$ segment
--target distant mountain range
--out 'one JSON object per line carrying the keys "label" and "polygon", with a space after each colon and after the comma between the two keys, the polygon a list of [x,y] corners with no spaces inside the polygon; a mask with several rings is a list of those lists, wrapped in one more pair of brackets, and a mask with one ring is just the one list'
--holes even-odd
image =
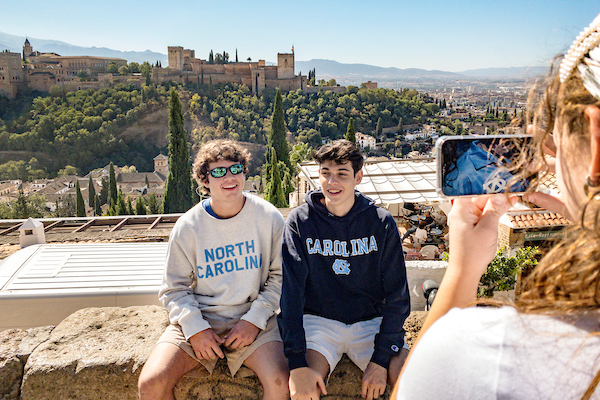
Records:
{"label": "distant mountain range", "polygon": [[[153,64],[159,59],[166,67],[168,58],[166,54],[155,52],[148,50],[142,52],[136,51],[124,51],[114,50],[103,47],[84,47],[72,45],[61,41],[40,39],[28,37],[29,40],[34,50],[42,52],[53,52],[65,56],[79,56],[81,55],[120,58],[125,59],[129,62],[136,62],[140,63],[147,61]],[[7,49],[13,52],[22,53],[23,45],[26,38],[21,36],[15,36],[0,32],[0,51]]]}
{"label": "distant mountain range", "polygon": [[[419,81],[424,80],[447,81],[453,81],[465,79],[503,79],[520,80],[529,79],[547,73],[547,67],[524,67],[476,69],[459,72],[452,72],[436,70],[427,70],[414,68],[402,69],[391,67],[387,68],[364,64],[344,64],[332,60],[315,59],[308,61],[295,61],[295,71],[307,75],[309,70],[315,69],[318,79],[334,79],[343,84],[359,84],[368,80],[388,82],[393,81]],[[158,60],[166,67],[169,59],[166,54],[155,52],[148,50],[142,52],[136,51],[121,51],[100,47],[87,47],[75,46],[61,41],[29,38],[33,49],[42,52],[54,52],[65,56],[82,55],[123,58],[129,62],[134,61],[140,63],[148,60],[152,65]],[[0,32],[0,51],[6,49],[20,54],[26,37],[11,35]]]}

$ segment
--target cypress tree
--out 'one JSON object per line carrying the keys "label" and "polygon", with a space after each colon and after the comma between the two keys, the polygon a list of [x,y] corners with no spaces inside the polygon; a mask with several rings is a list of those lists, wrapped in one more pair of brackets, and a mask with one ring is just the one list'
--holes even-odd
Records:
{"label": "cypress tree", "polygon": [[189,156],[183,117],[181,109],[181,104],[177,92],[174,88],[171,91],[171,95],[169,107],[169,144],[168,148],[169,154],[169,173],[166,184],[164,204],[164,212],[169,213],[186,212],[192,205],[191,185],[190,182],[191,176]]}
{"label": "cypress tree", "polygon": [[236,47],[236,57],[235,62],[238,63],[239,62],[238,59],[238,52]]}
{"label": "cypress tree", "polygon": [[150,184],[149,186],[149,182],[147,174],[145,176],[145,184],[146,188],[149,188]]}
{"label": "cypress tree", "polygon": [[356,143],[355,129],[354,126],[353,118],[351,117],[348,124],[347,131],[345,137],[345,139],[353,143]]}
{"label": "cypress tree", "polygon": [[277,88],[270,129],[268,139],[268,145],[274,148],[278,161],[283,161],[289,170],[292,170],[289,158],[289,154],[288,143],[286,139],[286,132],[282,102],[282,97],[280,89]]}
{"label": "cypress tree", "polygon": [[100,201],[100,205],[103,205],[107,203],[108,199],[108,184],[105,178],[103,176],[101,179],[101,184]]}
{"label": "cypress tree", "polygon": [[79,217],[85,217],[86,215],[85,205],[83,197],[80,188],[79,182],[77,180],[76,182],[76,216]]}
{"label": "cypress tree", "polygon": [[101,202],[100,196],[98,194],[95,196],[94,205],[94,215],[99,216],[101,216],[102,215]]}
{"label": "cypress tree", "polygon": [[204,86],[204,75],[203,68],[201,68],[201,86]]}
{"label": "cypress tree", "polygon": [[143,199],[143,197],[139,196],[136,201],[135,212],[136,215],[146,215],[147,213],[145,205]]}
{"label": "cypress tree", "polygon": [[88,187],[88,203],[89,207],[94,208],[94,205],[96,194],[93,182],[91,172],[89,176]]}
{"label": "cypress tree", "polygon": [[110,162],[109,169],[109,174],[108,197],[108,204],[111,205],[115,204],[117,200],[117,187],[114,166],[112,162]]}
{"label": "cypress tree", "polygon": [[376,134],[378,137],[381,136],[382,132],[382,124],[381,117],[379,117],[377,122],[376,129]]}
{"label": "cypress tree", "polygon": [[398,129],[397,133],[398,135],[402,135],[404,133],[403,128],[403,120],[401,116],[399,119],[398,125]]}
{"label": "cypress tree", "polygon": [[288,207],[284,192],[281,178],[280,167],[284,165],[284,164],[278,161],[275,149],[268,144],[266,154],[267,164],[266,171],[267,185],[266,183],[265,196],[266,200],[272,203],[275,207],[282,208]]}
{"label": "cypress tree", "polygon": [[127,215],[134,215],[134,212],[131,199],[128,195],[127,200]]}

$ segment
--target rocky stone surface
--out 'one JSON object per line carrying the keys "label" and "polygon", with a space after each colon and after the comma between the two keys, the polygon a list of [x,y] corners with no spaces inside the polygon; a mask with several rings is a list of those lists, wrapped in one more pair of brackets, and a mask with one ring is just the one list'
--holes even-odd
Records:
{"label": "rocky stone surface", "polygon": [[20,390],[25,364],[29,356],[38,345],[48,339],[50,333],[54,327],[48,326],[22,330],[13,329],[0,332],[0,400],[14,400],[19,399],[20,394]]}
{"label": "rocky stone surface", "polygon": [[[0,332],[0,400],[91,399],[137,399],[137,382],[141,369],[157,340],[168,324],[167,312],[161,307],[151,306],[123,308],[90,308],[81,310],[68,317],[56,327],[46,327],[27,330],[9,330]],[[213,375],[209,379],[194,370],[180,380],[175,389],[176,400],[223,400],[227,399],[244,400],[259,400],[263,396],[259,379],[246,369],[250,376],[242,377],[244,371],[239,372],[235,379],[230,377],[225,362],[219,362]],[[360,399],[360,385],[362,372],[345,356],[331,375],[328,385],[328,395],[323,399]],[[407,342],[411,345],[414,341],[427,312],[412,312],[405,324]],[[387,389],[384,400],[388,398],[391,388]]]}
{"label": "rocky stone surface", "polygon": [[21,392],[21,400],[67,399],[137,399],[137,380],[142,367],[155,343],[168,324],[167,312],[161,307],[153,306],[123,308],[90,308],[77,311],[62,322],[52,331],[48,340],[36,348],[27,361]]}

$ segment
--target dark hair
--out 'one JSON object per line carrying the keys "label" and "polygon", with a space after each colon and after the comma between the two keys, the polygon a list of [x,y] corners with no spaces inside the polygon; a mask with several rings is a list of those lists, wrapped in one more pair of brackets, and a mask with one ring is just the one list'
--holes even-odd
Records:
{"label": "dark hair", "polygon": [[[209,164],[221,160],[226,160],[239,163],[243,166],[243,171],[245,175],[248,171],[247,167],[250,157],[250,153],[237,142],[225,139],[218,139],[207,142],[203,145],[197,153],[193,166],[194,177],[199,185],[203,185],[207,181],[207,177],[209,172]],[[203,191],[209,192],[208,188],[204,185]]]}
{"label": "dark hair", "polygon": [[359,150],[355,144],[345,139],[338,139],[322,146],[313,157],[318,164],[322,164],[326,161],[333,161],[338,164],[342,164],[351,161],[355,176],[362,168],[364,160]]}

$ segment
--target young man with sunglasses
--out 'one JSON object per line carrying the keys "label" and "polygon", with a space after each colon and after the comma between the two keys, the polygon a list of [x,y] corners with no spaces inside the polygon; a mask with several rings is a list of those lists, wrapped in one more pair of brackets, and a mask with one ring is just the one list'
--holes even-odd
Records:
{"label": "young man with sunglasses", "polygon": [[182,215],[175,225],[170,237],[164,278],[159,297],[169,312],[170,324],[152,352],[140,375],[139,388],[141,399],[174,399],[173,390],[179,378],[196,367],[211,374],[218,359],[226,357],[232,377],[243,364],[256,373],[264,388],[263,399],[283,399],[290,396],[286,383],[289,377],[275,315],[278,310],[282,283],[281,248],[284,219],[274,206],[259,197],[242,193],[250,154],[237,143],[227,140],[216,140],[205,144],[199,151],[194,164],[194,177],[211,196]]}
{"label": "young man with sunglasses", "polygon": [[375,206],[374,202],[354,189],[363,178],[363,157],[353,143],[342,139],[325,144],[314,156],[319,165],[319,180],[321,188],[306,195],[306,203],[292,210],[288,217],[284,230],[283,263],[283,284],[280,313],[278,321],[290,370],[290,392],[292,400],[318,400],[321,394],[327,394],[325,383],[344,353],[363,371],[361,390],[363,398],[370,400],[384,394],[387,382],[395,383],[408,352],[404,342],[403,324],[410,311],[410,301],[400,236],[394,219],[386,210]]}

